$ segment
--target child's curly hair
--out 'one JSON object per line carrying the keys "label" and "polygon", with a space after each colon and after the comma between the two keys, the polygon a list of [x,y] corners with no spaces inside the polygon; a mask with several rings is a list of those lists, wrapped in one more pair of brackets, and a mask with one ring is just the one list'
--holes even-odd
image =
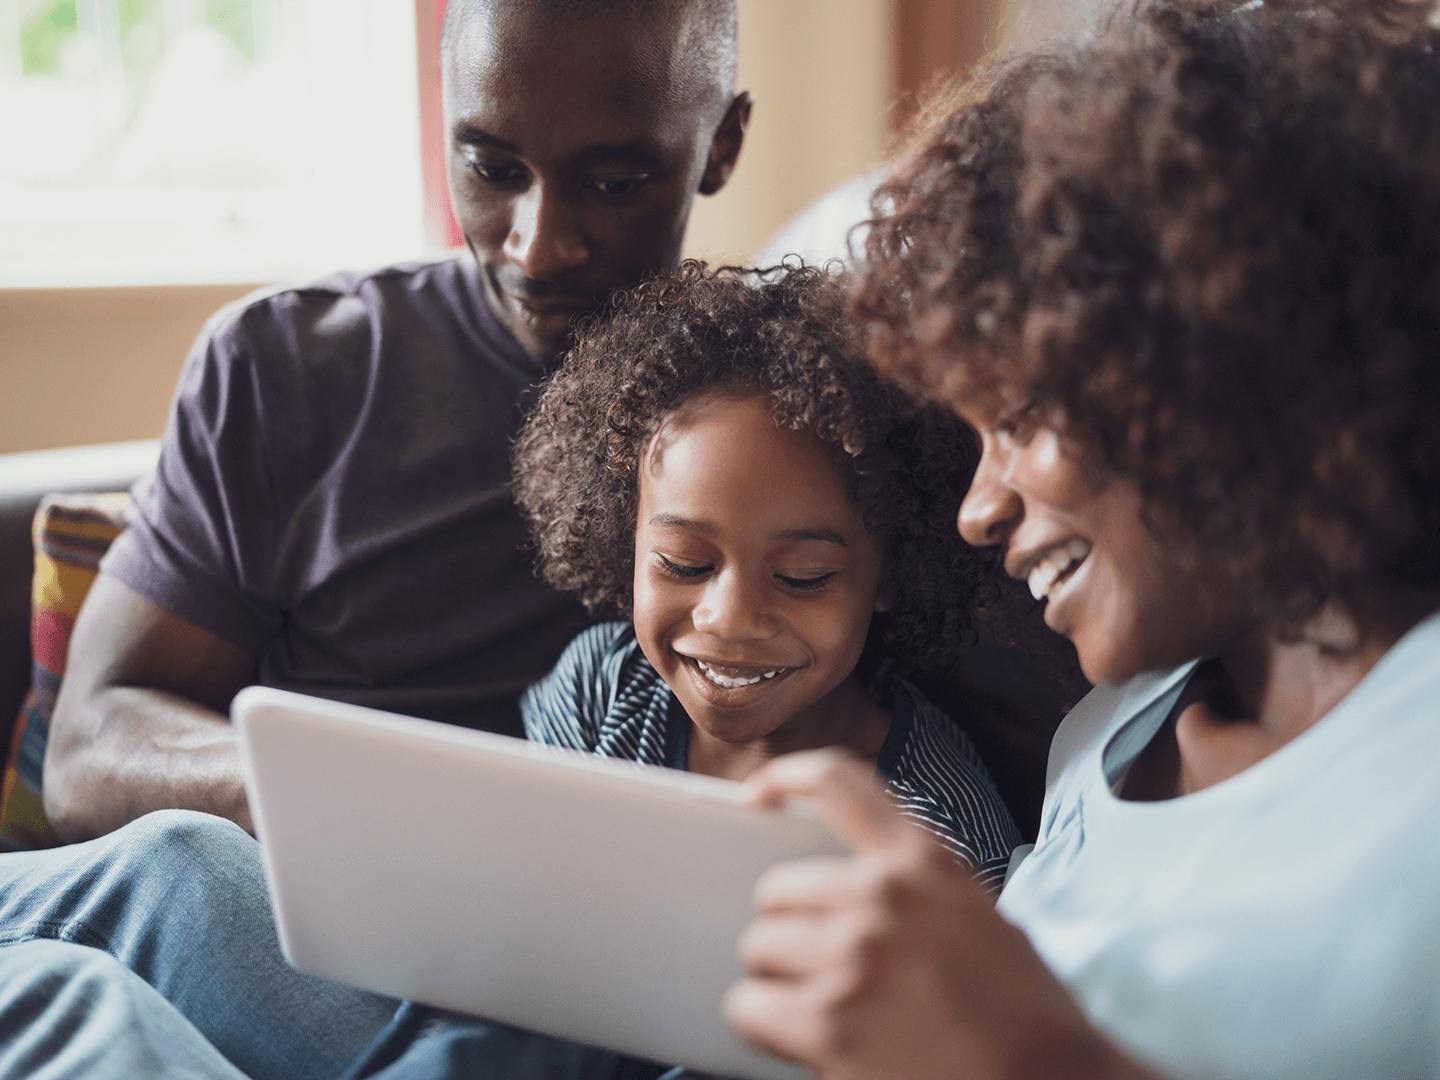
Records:
{"label": "child's curly hair", "polygon": [[1355,613],[1380,584],[1406,589],[1440,586],[1440,63],[1427,1],[1140,2],[1088,42],[1009,58],[989,70],[877,194],[865,276],[853,299],[873,362],[929,396],[987,417],[1057,424],[1090,457],[1140,485],[1150,523],[1250,590],[1259,609],[1298,621],[1330,597]]}
{"label": "child's curly hair", "polygon": [[560,369],[547,382],[515,445],[516,494],[531,523],[545,580],[577,594],[590,611],[627,615],[631,606],[639,464],[651,438],[675,408],[702,395],[758,392],[769,396],[777,425],[810,432],[829,446],[868,528],[882,539],[890,613],[877,615],[870,638],[886,659],[913,670],[942,670],[968,639],[985,572],[957,535],[954,516],[979,456],[972,434],[948,411],[918,402],[874,373],[853,346],[846,316],[846,285],[829,271],[796,265],[756,272],[687,261],[672,275],[655,279],[617,298],[608,316],[588,326]]}

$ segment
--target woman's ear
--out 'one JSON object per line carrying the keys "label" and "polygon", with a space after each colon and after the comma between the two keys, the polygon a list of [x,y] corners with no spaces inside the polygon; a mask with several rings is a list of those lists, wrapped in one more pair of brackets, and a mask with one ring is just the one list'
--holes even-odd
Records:
{"label": "woman's ear", "polygon": [[891,611],[893,607],[893,601],[889,591],[888,587],[882,587],[877,594],[873,610],[877,613],[887,613]]}

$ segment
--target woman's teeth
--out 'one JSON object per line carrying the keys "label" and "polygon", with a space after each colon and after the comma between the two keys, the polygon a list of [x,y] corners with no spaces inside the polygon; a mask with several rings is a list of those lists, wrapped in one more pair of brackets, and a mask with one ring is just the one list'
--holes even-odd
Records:
{"label": "woman's teeth", "polygon": [[1027,583],[1036,601],[1045,600],[1056,585],[1087,557],[1091,546],[1085,541],[1077,538],[1051,550],[1032,567],[1027,576]]}
{"label": "woman's teeth", "polygon": [[726,689],[735,689],[754,685],[766,679],[771,679],[786,669],[782,668],[761,672],[751,677],[734,677],[723,674],[713,666],[697,659],[695,662],[705,678],[713,684]]}

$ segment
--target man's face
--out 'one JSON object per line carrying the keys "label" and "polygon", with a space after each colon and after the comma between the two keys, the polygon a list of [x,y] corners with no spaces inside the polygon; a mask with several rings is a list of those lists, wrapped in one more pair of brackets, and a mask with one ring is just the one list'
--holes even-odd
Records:
{"label": "man's face", "polygon": [[694,193],[719,190],[733,167],[748,110],[748,98],[729,103],[726,89],[686,60],[681,15],[661,13],[638,17],[634,12],[540,19],[524,4],[478,5],[457,28],[447,61],[446,96],[451,194],[458,221],[482,271],[488,300],[495,315],[531,354],[548,360],[566,349],[574,320],[599,308],[610,294],[676,264]]}

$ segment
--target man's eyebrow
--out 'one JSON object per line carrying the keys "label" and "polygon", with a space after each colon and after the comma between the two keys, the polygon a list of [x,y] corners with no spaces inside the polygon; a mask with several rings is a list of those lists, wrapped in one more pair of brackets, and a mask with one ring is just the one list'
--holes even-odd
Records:
{"label": "man's eyebrow", "polygon": [[633,163],[645,165],[658,164],[662,157],[657,147],[645,140],[634,140],[629,142],[612,144],[594,144],[583,149],[574,155],[574,160],[586,165],[603,164],[609,162]]}
{"label": "man's eyebrow", "polygon": [[[599,143],[587,146],[572,155],[572,160],[586,166],[611,162],[631,163],[647,166],[657,165],[663,158],[658,148],[646,140],[633,140],[621,143]],[[453,132],[455,142],[466,145],[479,146],[519,156],[521,151],[519,146],[470,122],[462,120],[455,124]]]}
{"label": "man's eyebrow", "polygon": [[518,155],[519,149],[516,145],[466,121],[460,121],[455,124],[453,135],[455,142],[471,145],[482,146]]}

